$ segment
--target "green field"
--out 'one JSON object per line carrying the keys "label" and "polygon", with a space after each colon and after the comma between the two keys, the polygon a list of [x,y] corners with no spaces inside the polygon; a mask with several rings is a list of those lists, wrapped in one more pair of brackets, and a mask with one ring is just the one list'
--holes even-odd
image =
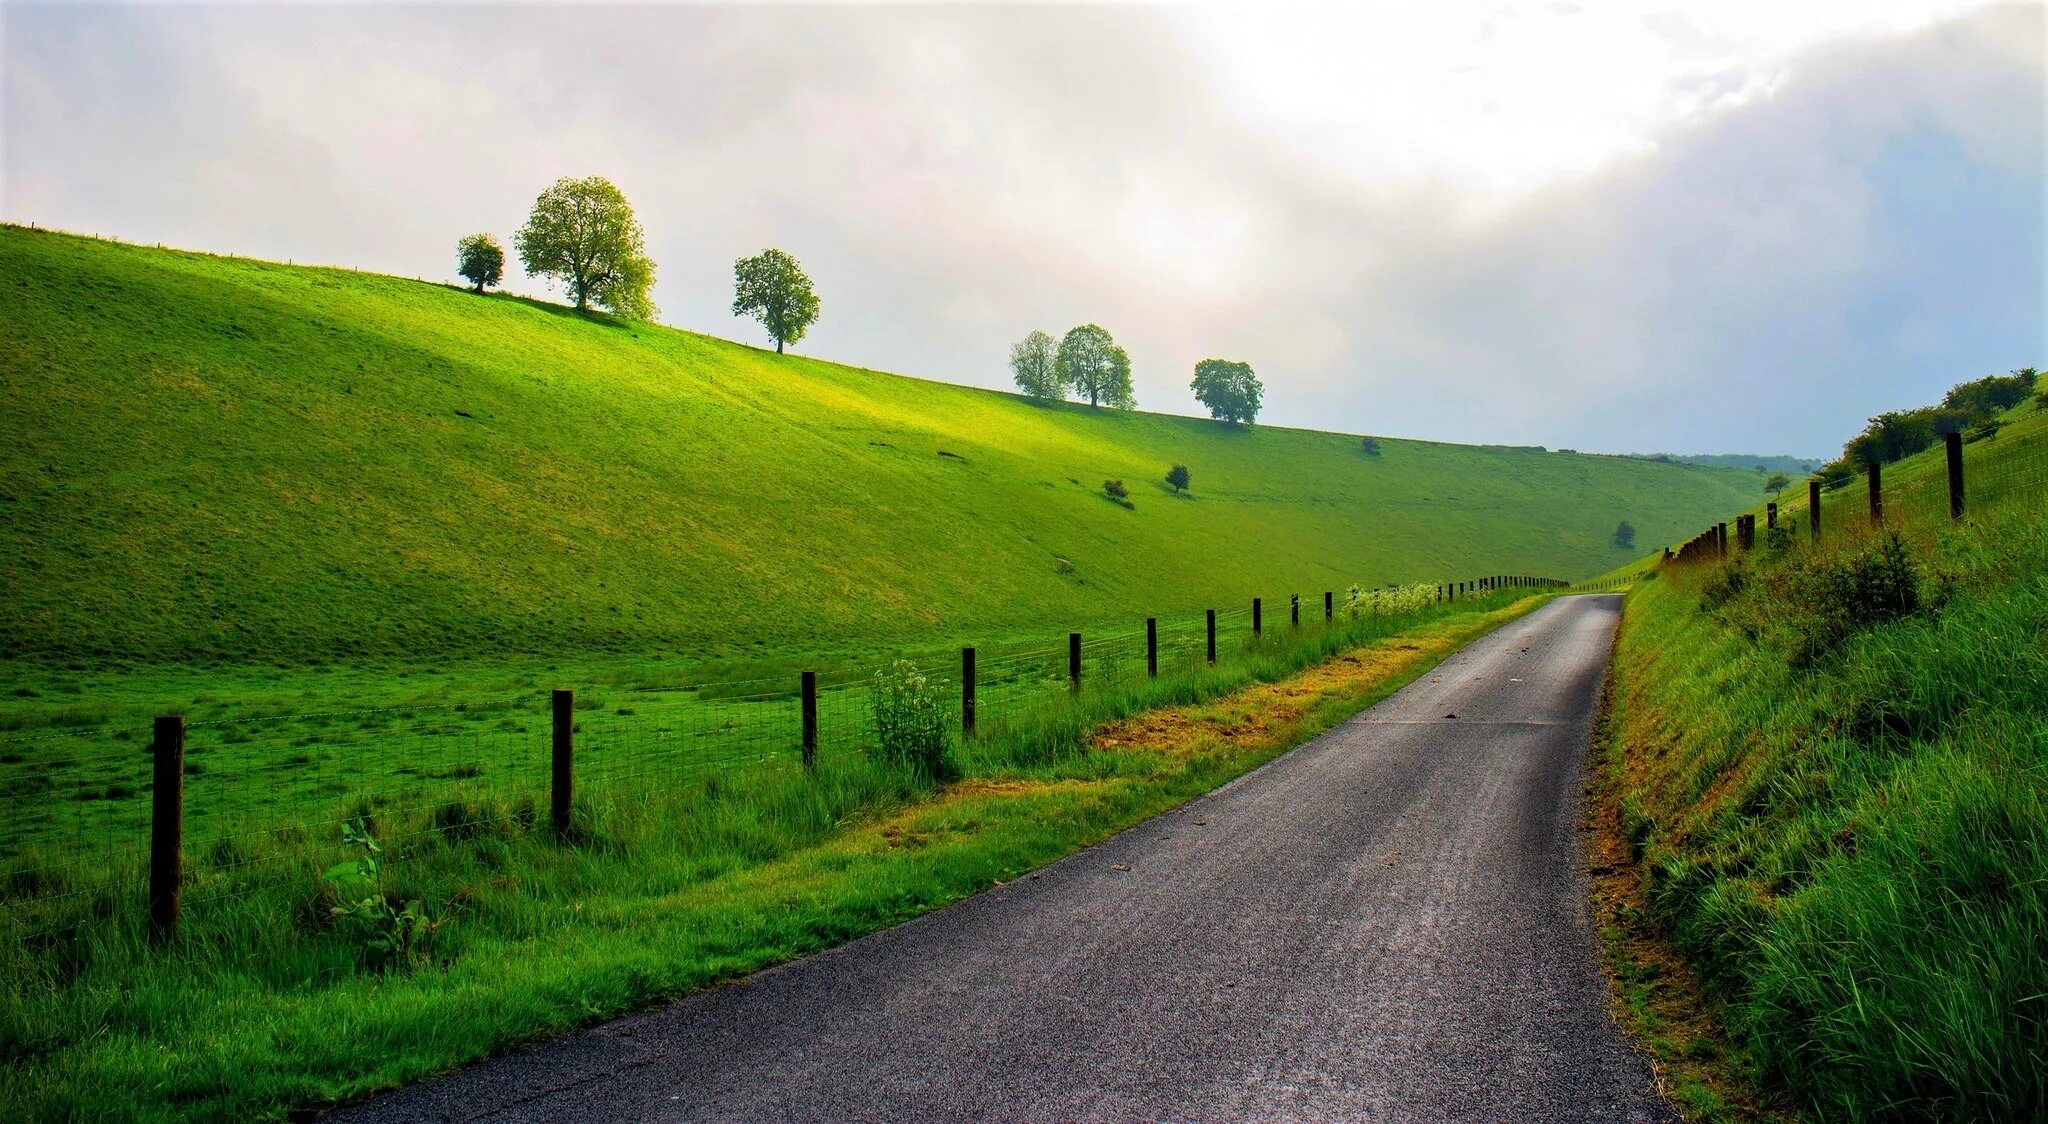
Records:
{"label": "green field", "polygon": [[[1386,438],[1372,457],[1353,436],[1064,406],[772,353],[687,332],[578,317],[561,307],[397,278],[157,250],[5,226],[0,253],[9,282],[0,301],[0,655],[21,670],[396,663],[446,668],[451,660],[628,656],[731,667],[803,653],[996,640],[1336,588],[1509,573],[1578,578],[1626,557],[1608,539],[1623,518],[1648,542],[1672,537],[1757,495],[1755,473]],[[1192,493],[1177,498],[1160,479],[1173,462],[1193,469]],[[1100,494],[1108,477],[1131,484],[1129,508]]]}
{"label": "green field", "polygon": [[[2030,404],[2012,412],[1996,437],[1965,446],[1966,519],[1951,523],[1941,448],[1884,468],[1884,527],[1899,534],[1896,547],[1871,524],[1863,480],[1823,496],[1821,540],[1812,540],[1803,494],[1780,515],[1787,534],[1744,557],[1662,569],[1633,588],[1618,642],[1605,756],[1653,918],[1703,978],[1752,1077],[1818,1119],[2040,1119],[2048,1104],[2048,706],[2048,414]],[[1677,1099],[1710,1120],[1724,1109],[1710,1092],[1679,1079]],[[1685,1061],[1712,1056],[1712,1043],[1694,1042]]]}

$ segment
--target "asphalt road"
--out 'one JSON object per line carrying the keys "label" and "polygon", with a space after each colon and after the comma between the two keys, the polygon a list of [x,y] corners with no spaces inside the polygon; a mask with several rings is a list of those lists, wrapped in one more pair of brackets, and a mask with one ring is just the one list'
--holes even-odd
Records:
{"label": "asphalt road", "polygon": [[1392,698],[1240,780],[1054,865],[920,919],[731,985],[352,1107],[339,1120],[1060,1119],[1672,1120],[1644,1064],[1606,1014],[1577,827],[1582,765],[1617,612],[1616,597],[1563,598],[1477,642]]}

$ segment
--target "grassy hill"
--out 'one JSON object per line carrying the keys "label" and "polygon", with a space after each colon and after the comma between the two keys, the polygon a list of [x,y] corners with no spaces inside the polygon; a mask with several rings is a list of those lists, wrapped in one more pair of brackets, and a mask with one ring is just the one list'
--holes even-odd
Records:
{"label": "grassy hill", "polygon": [[[1627,556],[1609,537],[1625,518],[1647,543],[1672,539],[1755,499],[1754,472],[1384,438],[1375,457],[1354,436],[1266,427],[1238,432],[1201,419],[1033,405],[1016,397],[768,352],[686,332],[581,318],[560,307],[390,277],[148,249],[8,226],[0,229],[0,613],[0,657],[37,665],[435,658],[513,653],[677,652],[726,659],[890,640],[1059,628],[1366,583],[1510,572],[1576,577],[1608,569]],[[1159,480],[1172,462],[1192,467],[1192,494],[1177,498]],[[1130,482],[1129,508],[1100,494],[1105,478]]]}

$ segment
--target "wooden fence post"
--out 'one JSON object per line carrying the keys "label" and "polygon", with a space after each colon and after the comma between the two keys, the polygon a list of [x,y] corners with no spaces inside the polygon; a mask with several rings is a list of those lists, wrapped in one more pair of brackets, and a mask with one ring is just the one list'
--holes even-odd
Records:
{"label": "wooden fence post", "polygon": [[1206,611],[1207,617],[1207,662],[1211,665],[1215,664],[1217,656],[1216,635],[1216,612],[1213,608]]}
{"label": "wooden fence post", "polygon": [[559,689],[552,692],[552,726],[551,823],[558,836],[566,835],[570,830],[573,771],[573,729],[574,691]]}
{"label": "wooden fence post", "polygon": [[817,684],[815,671],[808,670],[801,673],[801,740],[802,762],[806,770],[815,770],[818,735]]}
{"label": "wooden fence post", "polygon": [[182,715],[157,716],[153,728],[152,811],[149,870],[149,931],[152,939],[160,944],[174,936],[179,923],[182,868],[183,759],[185,727]]}
{"label": "wooden fence post", "polygon": [[965,736],[972,737],[976,730],[976,648],[963,646],[961,683],[962,695],[962,729]]}
{"label": "wooden fence post", "polygon": [[1334,619],[1334,597],[1332,591],[1326,591],[1324,597],[1325,620],[1327,624]]}
{"label": "wooden fence post", "polygon": [[1944,436],[1946,456],[1950,515],[1952,520],[1960,520],[1964,513],[1963,442],[1961,433],[1950,432]]}
{"label": "wooden fence post", "polygon": [[1767,531],[1775,531],[1778,526],[1778,504],[1774,502],[1767,503],[1766,524]]}
{"label": "wooden fence post", "polygon": [[1070,688],[1076,691],[1080,690],[1082,670],[1082,635],[1078,632],[1069,633],[1068,654]]}
{"label": "wooden fence post", "polygon": [[1157,657],[1158,653],[1157,632],[1157,620],[1153,617],[1148,617],[1146,623],[1147,659],[1148,678],[1157,678]]}
{"label": "wooden fence post", "polygon": [[1881,466],[1873,461],[1867,467],[1867,478],[1869,513],[1870,522],[1874,527],[1883,523],[1883,507],[1881,477]]}
{"label": "wooden fence post", "polygon": [[1817,542],[1821,534],[1822,483],[1817,479],[1810,479],[1808,488],[1810,537]]}
{"label": "wooden fence post", "polygon": [[1298,629],[1300,624],[1300,599],[1299,594],[1290,595],[1291,627]]}
{"label": "wooden fence post", "polygon": [[1254,597],[1252,601],[1252,629],[1255,640],[1262,634],[1262,599]]}

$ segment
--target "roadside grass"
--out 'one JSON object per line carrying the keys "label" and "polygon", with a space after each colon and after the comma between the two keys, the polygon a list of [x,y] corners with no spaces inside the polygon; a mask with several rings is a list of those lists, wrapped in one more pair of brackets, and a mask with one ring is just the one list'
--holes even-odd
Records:
{"label": "roadside grass", "polygon": [[[1629,595],[1611,674],[1612,701],[1601,767],[1615,786],[1621,835],[1640,880],[1644,912],[1703,982],[1738,1060],[1723,1072],[1750,1069],[1798,1109],[1823,1119],[1927,1118],[2033,1120],[2048,1112],[2048,684],[2048,516],[2043,492],[2017,471],[2043,448],[2010,428],[1997,439],[2011,486],[1993,502],[1973,492],[1969,519],[1950,526],[1944,503],[1886,504],[1902,550],[1892,549],[1860,519],[1826,523],[1823,541],[1786,541],[1734,562],[1665,569]],[[1940,480],[1939,450],[1886,471],[1903,486]]]}
{"label": "roadside grass", "polygon": [[1502,594],[1487,600],[1361,619],[1226,663],[1073,695],[1036,694],[956,753],[967,776],[935,791],[856,753],[822,755],[812,776],[785,760],[676,778],[620,777],[581,788],[571,841],[556,841],[527,797],[481,791],[457,813],[357,808],[386,851],[380,894],[422,903],[431,925],[415,958],[384,959],[329,912],[346,901],[320,873],[348,852],[337,836],[274,839],[260,878],[231,882],[246,871],[215,874],[187,888],[198,902],[171,948],[148,949],[129,908],[113,924],[7,943],[0,951],[0,1117],[37,1119],[259,1119],[361,1096],[835,944],[1012,878],[1223,783],[1408,683],[1458,646],[1546,600]]}
{"label": "roadside grass", "polygon": [[[691,682],[782,675],[833,657],[871,664],[904,648],[996,645],[1048,626],[1086,631],[1350,586],[1519,573],[1568,578],[1611,565],[1617,520],[1666,538],[1744,502],[1755,474],[1615,458],[1382,438],[1375,456],[1350,435],[1061,404],[883,373],[411,279],[136,247],[0,224],[0,401],[0,728],[90,721],[198,697],[355,698],[340,709],[430,700],[441,683],[460,696],[552,666],[581,683],[657,661]],[[1193,468],[1190,495],[1175,498],[1161,477],[1175,463]],[[1104,478],[1132,482],[1132,508],[1102,501]]]}

